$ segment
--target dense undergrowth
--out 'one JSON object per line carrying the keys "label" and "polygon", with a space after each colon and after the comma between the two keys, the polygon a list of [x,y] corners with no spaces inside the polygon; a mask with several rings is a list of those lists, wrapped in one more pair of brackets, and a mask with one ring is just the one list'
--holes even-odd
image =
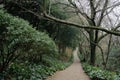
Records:
{"label": "dense undergrowth", "polygon": [[43,80],[54,73],[55,72],[59,70],[62,70],[69,66],[71,63],[71,61],[67,62],[63,62],[63,61],[57,59],[50,56],[44,56],[44,60],[42,61],[46,62],[44,64],[42,63],[37,64],[28,62],[27,61],[23,63],[12,63],[9,68],[8,71],[9,69],[9,71],[5,73],[0,75],[0,79],[7,80],[5,79],[16,80]]}
{"label": "dense undergrowth", "polygon": [[11,64],[10,69],[9,74],[13,76],[11,76],[12,78],[12,80],[43,80],[47,78],[47,77],[51,75],[55,72],[59,70],[63,70],[64,69],[72,63],[70,62],[64,62],[60,60],[59,60],[56,58],[54,58],[50,56],[44,56],[43,62],[45,63],[40,63],[38,64],[26,62],[24,63],[15,63]]}
{"label": "dense undergrowth", "polygon": [[82,55],[79,53],[78,54],[78,55],[81,61],[83,69],[84,69],[85,73],[89,76],[91,80],[120,80],[120,74],[115,72],[113,72],[99,68],[100,67],[95,67],[91,65],[87,64],[89,63],[84,62],[84,60],[82,59],[84,59]]}
{"label": "dense undergrowth", "polygon": [[68,61],[64,62],[58,58],[62,55],[59,53],[58,54],[58,50],[54,41],[45,33],[37,30],[30,25],[29,22],[17,17],[15,17],[9,14],[5,11],[1,9],[0,12],[0,80],[43,80],[49,76],[50,75],[59,70],[65,69],[66,67],[70,65],[71,61]]}
{"label": "dense undergrowth", "polygon": [[120,74],[114,73],[116,72],[112,72],[105,70],[104,70],[100,68],[92,66],[86,63],[82,63],[83,68],[85,72],[85,74],[86,72],[88,76],[93,80],[120,80]]}

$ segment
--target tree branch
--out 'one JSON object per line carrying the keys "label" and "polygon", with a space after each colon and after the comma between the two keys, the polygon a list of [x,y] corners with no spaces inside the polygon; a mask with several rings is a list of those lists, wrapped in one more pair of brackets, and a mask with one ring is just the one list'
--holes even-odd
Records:
{"label": "tree branch", "polygon": [[95,45],[100,49],[102,56],[103,63],[105,63],[104,53],[102,48],[99,44],[89,40],[89,39],[86,34],[82,31],[81,31],[86,38],[88,42],[89,41],[93,44]]}
{"label": "tree branch", "polygon": [[91,12],[91,19],[94,20],[96,15],[96,11],[94,5],[94,0],[89,0]]}
{"label": "tree branch", "polygon": [[[76,11],[76,13],[80,13],[90,24],[91,22],[91,20],[89,16],[83,11],[83,12],[79,9],[77,5],[70,0],[68,0],[71,5],[73,6]],[[79,3],[80,3],[80,2],[79,1]]]}
{"label": "tree branch", "polygon": [[102,22],[103,18],[106,8],[108,5],[108,0],[106,0],[103,6],[103,8],[100,15],[100,18],[99,18],[97,26],[100,26],[101,22]]}
{"label": "tree branch", "polygon": [[60,23],[74,26],[79,28],[88,29],[99,30],[105,32],[109,34],[113,34],[117,36],[120,36],[120,32],[115,31],[113,30],[109,30],[99,27],[91,26],[81,25],[74,23],[63,20],[55,18],[56,17],[49,16],[45,11],[44,13],[44,17],[50,19],[48,20],[52,20]]}
{"label": "tree branch", "polygon": [[[120,5],[120,1],[119,3],[116,3],[116,4],[105,8],[105,10],[107,10],[114,7],[114,8]],[[96,13],[101,12],[103,10],[101,9],[99,10],[97,10]]]}
{"label": "tree branch", "polygon": [[113,34],[117,36],[120,36],[120,32],[116,32],[115,30],[108,30],[100,27],[90,26],[81,25],[74,23],[63,20],[56,18],[52,16],[49,16],[44,10],[43,15],[36,13],[21,6],[16,3],[14,4],[16,4],[23,9],[27,11],[40,19],[41,19],[42,16],[50,20],[52,20],[60,23],[74,26],[80,28],[84,29],[88,29],[99,30],[105,32],[109,34]]}

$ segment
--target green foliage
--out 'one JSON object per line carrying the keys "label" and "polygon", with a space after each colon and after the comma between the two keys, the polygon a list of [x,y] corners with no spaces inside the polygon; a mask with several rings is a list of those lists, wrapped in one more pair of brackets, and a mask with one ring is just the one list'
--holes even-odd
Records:
{"label": "green foliage", "polygon": [[99,68],[91,66],[85,63],[82,64],[84,70],[92,80],[120,80],[120,75],[118,75],[114,72],[106,71],[108,70],[103,70]]}
{"label": "green foliage", "polygon": [[[36,13],[41,14],[43,9],[47,8],[45,9],[47,9],[46,11],[52,15],[58,18],[63,19],[67,19],[68,17],[68,15],[64,12],[63,8],[64,7],[57,4],[53,5],[50,5],[52,6],[48,9],[48,6],[50,6],[49,1],[50,0],[23,0],[25,1],[21,0],[23,1],[19,0],[15,0],[14,2],[11,0],[9,2],[8,0],[5,4],[5,10],[6,8],[8,12],[16,16],[18,16],[24,19],[29,21],[34,27],[37,27],[37,29],[41,30],[45,31],[44,30],[48,32],[51,38],[52,37],[55,41],[59,42],[57,41],[61,42],[62,45],[70,47],[76,47],[76,44],[78,44],[76,37],[76,35],[78,31],[79,30],[75,29],[72,27],[67,26],[68,28],[67,27],[66,29],[66,25],[61,25],[60,23],[52,22],[54,21],[49,21],[45,19],[41,18],[39,18],[33,14],[29,13],[30,12],[26,13],[27,12],[23,10],[20,6],[25,7],[25,8],[30,10]],[[16,11],[17,9],[17,13]],[[52,4],[52,1],[51,2]]]}
{"label": "green foliage", "polygon": [[[119,64],[120,58],[120,48],[119,47],[117,48],[113,48],[110,53],[108,63],[107,65],[108,69],[113,71],[120,72],[120,62]],[[111,64],[112,64],[112,65],[111,66]]]}
{"label": "green foliage", "polygon": [[[109,72],[111,71],[104,70],[100,68],[92,66],[86,63],[82,63],[82,66],[85,72],[86,74],[87,72],[87,74],[91,79],[92,80],[120,80],[120,75],[114,72]],[[82,59],[80,60],[85,62],[84,58],[80,53],[78,54],[80,59]]]}
{"label": "green foliage", "polygon": [[[66,64],[66,62],[63,62],[57,59],[58,58],[54,58],[52,57],[54,56],[50,57],[46,55],[43,56],[43,61],[45,65],[50,66],[54,66],[54,68],[60,69],[60,70],[65,68],[65,67],[70,64],[71,63]],[[70,62],[71,62],[71,61],[70,60]],[[58,65],[58,63],[59,63],[59,64]],[[65,65],[66,65],[66,66],[65,66]]]}
{"label": "green foliage", "polygon": [[68,26],[65,26],[60,29],[60,33],[59,33],[57,38],[58,42],[59,43],[65,46],[66,47],[68,47],[77,48],[75,47],[79,45],[80,37],[80,30],[77,28],[72,27]]}
{"label": "green foliage", "polygon": [[67,16],[71,17],[68,15],[67,15],[65,11],[64,11],[62,7],[64,7],[56,4],[54,5],[52,5],[51,8],[51,15],[53,15],[58,18],[61,19],[67,19],[69,17]]}
{"label": "green foliage", "polygon": [[[26,21],[25,21],[22,19],[14,17],[2,10],[0,10],[0,75],[0,79],[4,79],[6,77],[11,79],[12,80],[42,80],[53,73],[58,70],[64,69],[71,63],[64,63],[61,61],[55,58],[57,54],[57,49],[53,40],[45,33],[37,31],[34,27],[33,29],[32,26]],[[7,9],[8,12],[16,16],[18,16],[24,18],[24,19],[29,21],[33,26],[37,26],[38,29],[39,24],[44,27],[52,26],[54,25],[54,21],[53,24],[51,21],[50,24],[47,26],[43,24],[48,24],[47,20],[39,19],[34,15],[30,13],[23,10],[20,6],[24,7],[33,11],[40,14],[42,11],[43,6],[47,6],[45,5],[50,1],[46,0],[16,0],[13,2],[13,0],[5,0],[7,1],[4,8]],[[7,65],[2,65],[4,61],[4,63],[8,62]],[[61,18],[62,18],[66,17],[62,15]],[[44,1],[49,1],[44,3],[43,5]],[[53,14],[55,11],[56,10],[53,10]],[[2,70],[6,72],[1,73],[3,71]],[[5,68],[4,70],[1,67]],[[54,27],[57,25],[56,23]],[[57,33],[57,32],[58,31],[54,32]],[[42,7],[41,5],[42,3]]]}
{"label": "green foliage", "polygon": [[48,76],[53,74],[55,72],[59,70],[63,70],[64,69],[69,65],[71,64],[67,62],[65,63],[64,63],[61,61],[51,56],[46,56],[48,55],[45,56],[44,54],[44,58],[43,61],[44,59],[44,64],[39,64],[41,65],[37,64],[32,63],[34,64],[32,64],[28,62],[16,64],[15,62],[15,64],[11,64],[10,68],[10,72],[12,76],[12,80],[17,80],[15,79],[20,80],[43,80],[48,77]]}
{"label": "green foliage", "polygon": [[[31,57],[33,57],[34,55],[35,58],[40,56],[40,57],[44,54],[50,54],[57,53],[57,49],[53,40],[46,34],[42,32],[40,32],[33,28],[32,27],[27,21],[25,21],[22,19],[14,17],[7,13],[2,10],[0,10],[0,64],[1,68],[0,66],[0,71],[4,71],[4,69],[6,70],[8,66],[9,66],[11,62],[15,61],[18,57],[22,55],[25,56],[26,56],[26,54],[21,54],[24,53],[32,53]],[[27,58],[28,57],[29,57],[28,55],[30,54],[27,54]],[[3,64],[4,62],[5,64],[5,65]],[[35,56],[34,54],[35,52]]]}

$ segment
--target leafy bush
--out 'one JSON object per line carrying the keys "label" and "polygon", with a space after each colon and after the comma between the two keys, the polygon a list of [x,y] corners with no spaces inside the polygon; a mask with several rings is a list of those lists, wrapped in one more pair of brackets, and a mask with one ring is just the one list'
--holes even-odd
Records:
{"label": "leafy bush", "polygon": [[[51,38],[50,39],[48,35],[42,32],[40,32],[33,28],[32,27],[27,21],[25,21],[22,19],[14,17],[2,10],[0,10],[0,73],[5,72],[3,71],[7,71],[7,69],[12,62],[16,60],[16,59],[22,55],[23,57],[24,58],[29,57],[34,59],[38,61],[40,60],[42,55],[45,54],[50,54],[57,53],[57,50],[54,42]],[[27,54],[24,54],[25,53]]]}
{"label": "leafy bush", "polygon": [[118,75],[114,72],[106,71],[108,70],[103,70],[99,68],[91,66],[85,63],[82,64],[84,65],[82,65],[84,70],[92,80],[120,80],[120,75]]}
{"label": "leafy bush", "polygon": [[[110,53],[107,67],[108,69],[113,71],[120,72],[120,62],[119,64],[120,58],[120,48],[119,47],[117,48],[113,48]],[[111,64],[112,64],[112,65],[111,66]]]}
{"label": "leafy bush", "polygon": [[82,62],[82,66],[85,72],[86,74],[87,72],[87,74],[91,79],[92,80],[120,80],[120,74],[115,73],[117,72],[112,72],[105,70],[102,69],[97,67],[92,66],[87,63],[84,63],[85,62],[84,59],[83,55],[79,53],[78,54],[79,58],[80,58],[83,63]]}
{"label": "leafy bush", "polygon": [[68,62],[64,63],[61,61],[51,56],[47,56],[47,55],[45,56],[44,54],[44,58],[43,60],[47,63],[42,64],[38,64],[32,63],[32,64],[28,62],[22,63],[16,64],[18,63],[11,64],[9,71],[10,69],[10,75],[11,73],[12,80],[17,80],[15,79],[20,80],[43,80],[48,77],[48,76],[53,74],[55,72],[59,70],[62,70],[66,68],[66,67],[70,65],[70,63]]}
{"label": "leafy bush", "polygon": [[[58,58],[54,58],[52,57],[54,56],[50,57],[46,55],[43,57],[44,64],[48,66],[49,67],[53,66],[58,69],[60,69],[60,70],[65,68],[66,66],[70,64],[69,62],[67,65],[67,62],[61,62],[63,61],[56,59]],[[68,61],[71,62],[73,61]],[[59,63],[59,64],[58,65],[58,63]]]}

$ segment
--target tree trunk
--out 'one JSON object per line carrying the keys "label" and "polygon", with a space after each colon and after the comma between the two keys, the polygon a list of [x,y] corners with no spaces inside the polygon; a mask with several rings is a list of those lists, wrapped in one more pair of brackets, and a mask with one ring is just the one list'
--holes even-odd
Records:
{"label": "tree trunk", "polygon": [[95,66],[96,54],[96,47],[97,45],[95,44],[98,44],[98,40],[97,42],[98,38],[98,33],[97,29],[94,33],[94,30],[91,30],[89,34],[90,40],[90,64]]}
{"label": "tree trunk", "polygon": [[96,55],[96,45],[91,43],[90,45],[91,49],[90,56],[90,63],[91,65],[95,65]]}

